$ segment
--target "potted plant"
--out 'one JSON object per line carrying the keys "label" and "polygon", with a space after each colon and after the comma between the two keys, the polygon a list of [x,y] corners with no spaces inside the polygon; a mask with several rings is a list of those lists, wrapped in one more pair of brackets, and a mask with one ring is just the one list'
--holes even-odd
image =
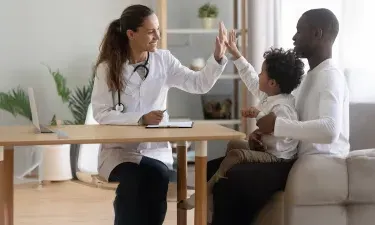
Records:
{"label": "potted plant", "polygon": [[[16,176],[21,178],[27,175],[39,166],[43,158],[44,159],[48,159],[52,152],[53,154],[57,153],[59,156],[66,155],[67,149],[70,149],[70,145],[45,145],[43,146],[28,146],[16,147],[19,149],[27,148],[28,152],[22,150],[14,152],[19,155],[19,157],[23,158],[27,157],[29,161],[20,163],[25,167],[23,168],[16,170]],[[0,92],[0,109],[1,109],[10,113],[15,117],[20,116],[32,122],[32,117],[28,95],[25,90],[18,86],[18,87],[12,89],[7,92]],[[53,165],[53,170],[43,170],[43,175],[41,175],[43,180],[68,180],[72,178],[70,168],[66,170],[66,161],[60,158],[59,163],[64,163],[64,165],[55,164]],[[59,95],[65,102],[69,99],[66,97],[70,95],[69,91],[66,87],[66,82],[64,77],[58,72],[52,72],[50,69],[51,75],[52,73]],[[53,115],[49,123],[51,125],[56,125],[56,115]],[[50,165],[43,164],[43,165],[47,167]],[[43,161],[48,164],[48,160]]]}
{"label": "potted plant", "polygon": [[214,22],[218,15],[218,9],[216,5],[210,3],[206,3],[200,7],[198,11],[198,15],[202,22],[203,27],[206,29],[211,29]]}

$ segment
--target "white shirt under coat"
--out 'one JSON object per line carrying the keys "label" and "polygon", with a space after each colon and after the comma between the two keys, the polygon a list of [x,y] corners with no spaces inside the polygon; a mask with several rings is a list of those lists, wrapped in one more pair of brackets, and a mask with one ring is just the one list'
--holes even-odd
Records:
{"label": "white shirt under coat", "polygon": [[345,77],[334,63],[332,59],[327,59],[306,74],[301,84],[295,93],[296,99],[296,107],[299,114],[300,121],[278,117],[275,124],[274,135],[281,137],[285,136],[301,140],[299,147],[299,155],[314,154],[323,154],[334,155],[344,157],[348,154],[350,149],[349,138],[349,92]]}
{"label": "white shirt under coat", "polygon": [[[268,96],[266,93],[259,90],[259,78],[254,68],[244,57],[240,57],[240,58],[234,61],[234,63],[238,70],[241,78],[250,92],[259,99],[259,103],[257,109],[261,111],[256,119],[273,111],[277,117],[279,117],[294,120],[298,120],[298,116],[297,112],[295,108],[295,100],[293,95],[289,94],[281,94],[273,96]],[[297,155],[297,148],[299,141],[288,137],[277,137],[273,135],[262,135],[262,142],[267,148],[266,152],[267,152],[279,158],[290,159]]]}
{"label": "white shirt under coat", "polygon": [[[149,73],[146,79],[143,81],[137,72],[133,73],[134,67],[126,63],[124,67],[123,75],[126,82],[125,90],[121,92],[121,101],[125,107],[125,112],[123,113],[113,110],[114,105],[118,103],[117,96],[117,91],[113,96],[106,83],[107,67],[103,62],[98,68],[91,99],[93,110],[93,115],[96,121],[100,124],[125,125],[138,125],[138,122],[143,115],[155,110],[164,110],[167,106],[167,97],[169,89],[174,87],[187,92],[195,94],[202,94],[206,93],[211,89],[222,73],[228,61],[226,57],[223,58],[220,64],[214,59],[213,55],[208,59],[205,67],[199,72],[193,71],[183,65],[167,50],[158,49],[154,52],[150,52],[148,65]],[[171,147],[169,142],[147,142],[145,143],[123,143],[103,144],[99,156],[99,162],[98,169],[99,173],[103,178],[108,179],[111,171],[118,165],[124,162],[140,163],[142,156],[147,156],[164,162],[167,166],[171,167],[173,163],[172,152]],[[169,117],[165,111],[163,121],[168,121]]]}

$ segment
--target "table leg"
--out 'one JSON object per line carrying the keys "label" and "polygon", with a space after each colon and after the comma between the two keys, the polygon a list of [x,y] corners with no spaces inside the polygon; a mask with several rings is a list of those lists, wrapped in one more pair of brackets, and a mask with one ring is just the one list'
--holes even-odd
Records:
{"label": "table leg", "polygon": [[195,218],[194,225],[207,225],[207,141],[200,141],[196,142],[195,163]]}
{"label": "table leg", "polygon": [[0,190],[0,199],[2,199],[2,205],[1,203],[2,208],[0,208],[2,212],[0,218],[1,218],[0,222],[5,225],[14,225],[14,187],[13,182],[14,182],[13,178],[14,170],[14,154],[13,147],[7,147],[3,153],[4,157],[4,161],[1,162],[0,169],[0,183],[1,181]]}
{"label": "table leg", "polygon": [[5,202],[5,197],[4,190],[5,185],[4,170],[4,151],[2,146],[0,146],[0,224],[4,224],[6,223],[5,218],[5,206],[4,208]]}
{"label": "table leg", "polygon": [[[185,142],[178,142],[177,145],[177,202],[187,199],[187,143]],[[187,210],[177,208],[177,224],[180,225],[186,225],[187,223]]]}

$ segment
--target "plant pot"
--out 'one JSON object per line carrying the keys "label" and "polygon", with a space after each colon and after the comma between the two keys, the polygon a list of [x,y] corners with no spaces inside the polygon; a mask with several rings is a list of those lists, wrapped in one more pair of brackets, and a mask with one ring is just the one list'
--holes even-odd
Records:
{"label": "plant pot", "polygon": [[70,156],[70,148],[71,148],[70,144],[64,144],[62,145],[49,145],[41,146],[43,152],[42,167],[42,172],[41,179],[44,181],[57,181],[72,180],[72,174]]}
{"label": "plant pot", "polygon": [[212,18],[209,17],[205,18],[201,18],[203,28],[208,29],[212,29],[215,19],[216,18]]}

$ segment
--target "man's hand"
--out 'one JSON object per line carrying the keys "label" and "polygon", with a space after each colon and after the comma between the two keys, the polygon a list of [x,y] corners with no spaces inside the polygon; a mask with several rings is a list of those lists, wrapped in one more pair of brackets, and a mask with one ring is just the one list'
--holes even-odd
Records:
{"label": "man's hand", "polygon": [[142,121],[145,126],[146,125],[158,125],[161,121],[163,118],[163,111],[157,110],[156,111],[152,111],[144,115],[143,114]]}
{"label": "man's hand", "polygon": [[259,130],[255,130],[254,132],[249,135],[248,141],[250,150],[259,151],[265,151],[266,149],[261,140],[262,134]]}
{"label": "man's hand", "polygon": [[242,56],[240,52],[237,47],[237,43],[236,34],[234,30],[233,30],[229,33],[229,37],[227,42],[225,43],[229,53],[232,55],[234,60],[236,60]]}
{"label": "man's hand", "polygon": [[260,111],[259,109],[258,111],[258,109],[254,107],[249,107],[251,108],[241,110],[241,114],[243,117],[250,118],[256,118]]}
{"label": "man's hand", "polygon": [[256,125],[259,127],[259,131],[263,133],[264,134],[268,134],[273,133],[275,125],[276,119],[276,115],[272,112],[267,115],[259,119]]}
{"label": "man's hand", "polygon": [[216,42],[215,46],[214,57],[217,62],[220,63],[226,51],[226,44],[225,44],[227,41],[227,30],[225,27],[223,22],[220,22],[219,27],[219,34],[216,38]]}

